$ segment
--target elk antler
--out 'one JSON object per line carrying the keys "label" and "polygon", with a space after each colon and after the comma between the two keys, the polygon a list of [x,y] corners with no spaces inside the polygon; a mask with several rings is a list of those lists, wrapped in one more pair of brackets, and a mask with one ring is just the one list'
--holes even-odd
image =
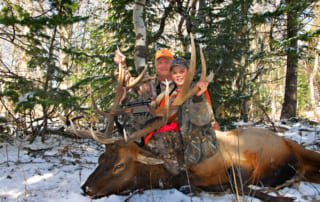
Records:
{"label": "elk antler", "polygon": [[120,140],[120,138],[111,138],[110,140],[106,140],[103,136],[109,136],[112,134],[114,127],[114,119],[116,115],[131,112],[127,110],[129,109],[119,109],[118,107],[121,102],[122,101],[125,94],[125,90],[132,88],[138,84],[143,78],[146,73],[147,69],[147,64],[144,69],[137,78],[132,81],[126,86],[124,86],[125,72],[125,71],[121,63],[119,63],[118,75],[117,82],[117,86],[115,90],[115,96],[113,100],[111,108],[106,112],[103,111],[98,108],[92,93],[92,96],[91,94],[92,102],[92,107],[95,111],[98,114],[102,116],[106,117],[109,123],[108,124],[105,132],[104,135],[100,132],[96,131],[95,132],[86,130],[78,130],[73,126],[72,130],[70,131],[72,132],[78,136],[88,138],[88,135],[89,136],[99,142],[105,144],[110,144],[114,142],[115,141]]}
{"label": "elk antler", "polygon": [[104,134],[98,131],[93,131],[92,128],[89,132],[89,130],[82,130],[76,129],[72,121],[70,121],[71,129],[67,129],[66,132],[69,133],[74,134],[79,137],[81,138],[85,138],[92,139],[92,138],[98,142],[102,143],[103,144],[111,144],[117,141],[122,140],[122,138],[120,137],[116,137],[105,139],[103,138],[105,137]]}
{"label": "elk antler", "polygon": [[[119,73],[117,81],[118,84],[117,85],[115,95],[110,111],[112,112],[116,110],[119,105],[124,94],[124,92],[125,94],[123,85],[124,79],[124,70],[121,63],[119,63]],[[113,113],[108,113],[104,115],[101,112],[96,106],[96,104],[95,104],[95,108],[97,113],[102,115],[106,117],[108,121],[108,124],[105,133],[105,135],[110,136],[110,133],[111,135],[114,128],[114,120],[115,114]],[[95,103],[94,99],[92,103]]]}
{"label": "elk antler", "polygon": [[[131,141],[139,138],[153,131],[158,129],[163,125],[166,123],[168,117],[165,115],[169,115],[169,113],[165,114],[163,118],[160,118],[156,119],[144,128],[133,133],[131,135],[129,140]],[[78,132],[74,129],[73,132],[77,134],[79,137],[81,134],[82,138],[84,136],[86,137],[91,136],[93,139],[102,144],[111,144],[115,142],[116,141],[121,140],[123,139],[110,138],[103,135],[99,132],[95,132],[91,129],[89,133],[87,130],[79,131]],[[97,113],[105,115],[109,117],[113,117],[114,115],[97,110]],[[166,88],[167,97],[168,97],[169,91],[169,85],[167,85]],[[72,123],[72,128],[74,128],[74,127]],[[124,139],[127,139],[126,135]]]}
{"label": "elk antler", "polygon": [[[106,117],[109,122],[105,133],[108,137],[109,136],[111,135],[114,128],[114,122],[113,122],[116,115],[126,113],[126,111],[124,110],[117,110],[117,109],[123,98],[125,91],[123,83],[124,84],[125,71],[121,63],[119,63],[119,67],[118,84],[116,88],[115,96],[110,110],[109,112],[103,112],[97,108],[97,107],[93,98],[93,106],[97,113],[101,115]],[[142,71],[138,77],[128,84],[128,86],[125,86],[126,89],[129,89],[133,87],[139,83],[143,78],[146,72],[147,68],[147,66],[146,65],[143,71]]]}

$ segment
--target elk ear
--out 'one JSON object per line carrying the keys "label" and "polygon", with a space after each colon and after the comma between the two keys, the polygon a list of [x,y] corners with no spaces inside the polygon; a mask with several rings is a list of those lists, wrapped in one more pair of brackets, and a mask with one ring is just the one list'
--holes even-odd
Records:
{"label": "elk ear", "polygon": [[150,157],[143,155],[139,153],[137,157],[137,161],[143,164],[150,165],[156,165],[163,164],[164,162],[163,160],[152,157]]}

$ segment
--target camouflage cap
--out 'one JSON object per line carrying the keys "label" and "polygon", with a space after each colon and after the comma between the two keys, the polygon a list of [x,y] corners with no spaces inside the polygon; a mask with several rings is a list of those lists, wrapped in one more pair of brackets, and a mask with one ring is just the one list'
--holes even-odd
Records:
{"label": "camouflage cap", "polygon": [[172,60],[170,68],[171,71],[174,66],[178,66],[183,68],[187,68],[188,69],[187,61],[183,58],[174,58],[176,59]]}

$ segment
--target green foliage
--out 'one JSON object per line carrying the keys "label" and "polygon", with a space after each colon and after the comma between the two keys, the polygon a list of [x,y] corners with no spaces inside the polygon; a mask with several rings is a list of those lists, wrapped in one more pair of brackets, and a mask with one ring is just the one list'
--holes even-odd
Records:
{"label": "green foliage", "polygon": [[[241,33],[240,30],[244,29],[249,30],[249,20],[250,12],[244,11],[242,14],[244,18],[239,19],[241,7],[241,2],[234,2],[216,10],[211,9],[218,6],[218,2],[212,1],[209,7],[203,8],[203,15],[207,17],[209,23],[204,24],[195,31],[201,34],[201,43],[206,45],[204,51],[206,56],[209,69],[214,72],[215,78],[213,83],[210,88],[210,93],[212,97],[214,107],[223,105],[227,107],[225,113],[230,119],[239,119],[240,109],[241,103],[249,99],[250,95],[249,96],[247,90],[249,87],[246,83],[245,69],[255,60],[249,60],[251,53],[248,46],[250,42],[249,33],[245,32]],[[250,7],[253,1],[243,1],[242,3]],[[241,57],[246,56],[245,60]],[[219,17],[219,21],[215,20]],[[217,117],[219,121],[221,117]]]}
{"label": "green foliage", "polygon": [[[36,116],[40,116],[39,109],[42,111],[44,124],[49,119],[61,112],[61,110],[75,110],[80,108],[80,98],[73,94],[70,90],[61,88],[61,83],[65,81],[68,77],[69,72],[60,66],[59,55],[61,48],[58,43],[59,29],[85,20],[89,18],[73,15],[78,8],[78,3],[72,0],[60,1],[54,0],[50,0],[50,10],[46,11],[41,15],[31,16],[30,11],[18,5],[12,3],[8,3],[3,6],[0,11],[0,24],[8,28],[8,33],[12,32],[12,36],[8,35],[8,40],[16,45],[26,53],[27,65],[30,76],[22,76],[14,75],[10,78],[6,79],[2,81],[4,89],[1,95],[6,97],[16,106],[14,111],[17,113],[31,112],[37,109],[38,111]],[[24,29],[24,33],[19,31]],[[46,127],[46,124],[40,126]]]}
{"label": "green foliage", "polygon": [[0,143],[3,142],[10,141],[11,137],[11,131],[10,127],[3,124],[4,125],[0,124]]}
{"label": "green foliage", "polygon": [[297,94],[298,108],[298,112],[300,112],[300,113],[306,110],[310,110],[311,106],[310,98],[309,81],[309,74],[304,70],[299,69],[298,74],[298,90]]}

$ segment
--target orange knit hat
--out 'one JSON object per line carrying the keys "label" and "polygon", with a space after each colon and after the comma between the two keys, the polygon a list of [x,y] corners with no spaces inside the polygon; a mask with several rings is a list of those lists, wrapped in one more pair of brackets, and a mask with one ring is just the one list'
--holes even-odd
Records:
{"label": "orange knit hat", "polygon": [[167,49],[161,49],[157,51],[155,55],[155,58],[156,60],[162,57],[166,57],[170,59],[171,60],[175,59],[174,58],[172,52]]}

